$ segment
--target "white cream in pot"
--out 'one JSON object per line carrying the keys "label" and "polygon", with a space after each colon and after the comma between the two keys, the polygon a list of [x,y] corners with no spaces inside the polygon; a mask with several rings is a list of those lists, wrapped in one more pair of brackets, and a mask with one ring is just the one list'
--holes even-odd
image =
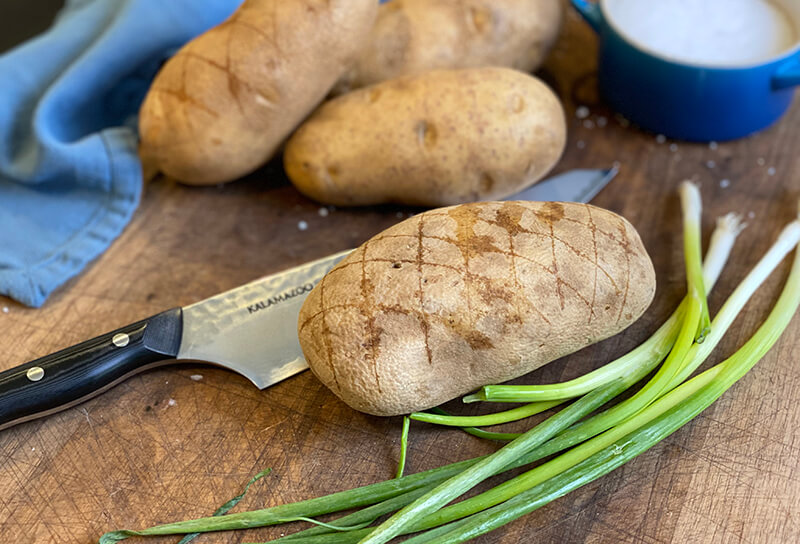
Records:
{"label": "white cream in pot", "polygon": [[736,66],[762,62],[791,48],[798,41],[797,30],[789,14],[779,2],[763,0],[603,0],[603,7],[612,24],[629,39],[648,50],[677,61],[714,66]]}

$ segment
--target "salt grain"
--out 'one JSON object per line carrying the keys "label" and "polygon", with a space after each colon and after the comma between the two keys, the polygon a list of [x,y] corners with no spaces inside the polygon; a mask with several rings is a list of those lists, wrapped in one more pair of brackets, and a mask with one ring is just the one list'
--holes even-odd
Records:
{"label": "salt grain", "polygon": [[718,148],[718,143],[715,141],[711,141],[709,144],[709,148],[712,150],[717,150]]}
{"label": "salt grain", "polygon": [[170,398],[168,401],[167,405],[171,407],[171,406],[175,406],[177,403],[174,399]]}
{"label": "salt grain", "polygon": [[656,137],[656,141],[658,144],[662,144],[666,142],[666,137],[662,134],[658,134]]}
{"label": "salt grain", "polygon": [[765,164],[765,159],[762,157],[761,157],[757,159],[757,164],[760,166],[764,166]]}
{"label": "salt grain", "polygon": [[308,224],[306,221],[302,221],[302,220],[298,222],[297,226],[300,231],[304,231],[308,229]]}
{"label": "salt grain", "polygon": [[773,167],[771,167],[767,170],[767,174],[770,176],[774,176],[776,172],[776,169]]}
{"label": "salt grain", "polygon": [[595,125],[593,121],[589,119],[585,119],[587,120],[584,120],[583,125],[586,129],[593,129]]}
{"label": "salt grain", "polygon": [[396,215],[397,218],[403,218],[404,216],[403,212],[397,212]]}
{"label": "salt grain", "polygon": [[585,147],[585,142],[582,140],[578,140],[576,143],[577,148],[580,149],[584,149]]}
{"label": "salt grain", "polygon": [[755,218],[755,213],[753,211],[749,211],[747,215],[748,218],[751,219]]}
{"label": "salt grain", "polygon": [[203,376],[198,374],[195,374],[190,376],[190,379],[194,381],[201,381],[203,378]]}
{"label": "salt grain", "polygon": [[318,215],[322,217],[326,217],[329,215],[329,211],[327,208],[323,207],[318,209]]}
{"label": "salt grain", "polygon": [[730,180],[728,179],[722,179],[719,183],[720,187],[722,188],[726,188],[730,186]]}
{"label": "salt grain", "polygon": [[2,309],[2,312],[5,313],[9,313],[9,308],[6,306],[5,305]]}
{"label": "salt grain", "polygon": [[671,145],[670,143],[669,150],[674,153],[678,151],[678,145],[674,143],[672,143]]}
{"label": "salt grain", "polygon": [[716,164],[715,161],[711,160],[710,160],[706,162],[706,166],[710,169],[711,169],[715,168]]}
{"label": "salt grain", "polygon": [[586,119],[590,114],[588,107],[584,106],[580,106],[576,109],[575,114],[578,119]]}
{"label": "salt grain", "polygon": [[601,117],[598,117],[596,123],[598,127],[602,128],[606,126],[607,124],[607,118],[603,116],[599,116]]}

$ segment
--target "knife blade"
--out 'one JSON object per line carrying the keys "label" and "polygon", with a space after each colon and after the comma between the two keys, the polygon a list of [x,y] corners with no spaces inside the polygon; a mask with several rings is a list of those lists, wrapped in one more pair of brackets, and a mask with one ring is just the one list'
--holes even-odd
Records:
{"label": "knife blade", "polygon": [[[197,361],[218,365],[241,374],[263,389],[307,368],[296,334],[297,318],[305,297],[330,269],[352,250],[347,250],[255,281],[183,308],[175,308],[0,373],[0,430],[71,407],[103,392],[134,374],[163,364]],[[573,170],[541,182],[507,199],[518,200],[588,202],[617,174],[617,168],[606,170]]]}

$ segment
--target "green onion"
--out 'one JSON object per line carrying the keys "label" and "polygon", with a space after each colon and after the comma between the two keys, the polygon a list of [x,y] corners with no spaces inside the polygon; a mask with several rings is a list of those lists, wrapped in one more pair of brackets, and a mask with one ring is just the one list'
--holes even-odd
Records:
{"label": "green onion", "polygon": [[132,536],[172,535],[226,530],[243,529],[281,524],[286,519],[299,516],[312,517],[378,503],[416,489],[440,482],[460,472],[477,462],[482,458],[474,458],[397,479],[388,480],[324,496],[270,508],[215,517],[208,517],[160,525],[139,531],[124,530],[107,533],[101,537],[100,544],[111,544]]}
{"label": "green onion", "polygon": [[362,544],[376,544],[386,542],[402,532],[404,528],[420,518],[432,509],[437,509],[481,482],[495,474],[523,455],[559,432],[578,419],[600,406],[619,393],[621,389],[620,382],[612,382],[609,386],[595,390],[495,452],[443,483],[438,487],[399,511],[362,540]]}
{"label": "green onion", "polygon": [[[101,537],[100,544],[112,544],[133,536],[179,535],[194,532],[198,533],[254,528],[282,524],[283,520],[293,516],[315,516],[342,511],[367,505],[373,505],[336,521],[350,525],[360,523],[376,512],[374,519],[408,504],[421,495],[414,495],[422,490],[427,491],[439,483],[475,464],[488,456],[480,456],[400,478],[388,480],[316,498],[263,509],[227,515],[222,518],[208,517],[155,526],[140,531],[122,530],[107,533]],[[531,463],[538,459],[537,455],[527,454],[502,469],[502,471],[512,470]],[[320,528],[309,528],[307,532],[320,532]],[[283,539],[294,540],[295,535],[288,535]],[[395,504],[399,506],[389,510],[382,510]]]}
{"label": "green onion", "polygon": [[396,478],[402,478],[404,471],[406,461],[408,442],[408,436],[410,424],[410,419],[408,416],[404,416],[403,421],[403,425],[401,435],[401,447],[397,470],[396,473]]}
{"label": "green onion", "polygon": [[[349,526],[373,522],[382,516],[396,511],[414,501],[435,486],[435,482],[429,485],[418,488],[392,498],[362,509],[337,519],[330,524],[334,525]],[[304,541],[316,536],[331,533],[323,527],[313,527],[277,539],[276,542],[293,542],[300,539]],[[352,534],[358,533],[354,530]]]}
{"label": "green onion", "polygon": [[[458,428],[462,431],[473,436],[484,439],[498,441],[509,441],[519,437],[522,433],[505,433],[488,431],[469,426],[468,426]],[[438,407],[429,409],[428,413],[431,413],[451,417],[458,417],[453,415]]]}
{"label": "green onion", "polygon": [[555,401],[531,403],[511,410],[478,416],[456,416],[417,412],[410,414],[410,418],[417,421],[432,423],[441,425],[462,427],[477,426],[485,426],[496,425],[516,421],[527,418],[547,410],[564,402],[563,400]]}
{"label": "green onion", "polygon": [[701,260],[701,242],[700,238],[701,212],[702,208],[699,190],[696,185],[684,180],[679,189],[684,221],[684,256],[689,287],[688,293],[690,300],[695,299],[701,302],[701,315],[695,337],[696,342],[701,343],[710,329],[710,319],[703,279]]}
{"label": "green onion", "polygon": [[777,240],[738,286],[724,304],[713,321],[711,331],[705,342],[693,346],[686,360],[686,364],[669,384],[668,388],[672,388],[685,380],[705,360],[733,322],[751,296],[768,277],[774,269],[784,258],[800,241],[800,221],[796,220],[783,229]]}

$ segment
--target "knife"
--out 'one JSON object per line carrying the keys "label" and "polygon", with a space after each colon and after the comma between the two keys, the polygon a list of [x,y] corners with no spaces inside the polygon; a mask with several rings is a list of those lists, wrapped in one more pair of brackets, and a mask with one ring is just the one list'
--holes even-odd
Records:
{"label": "knife", "polygon": [[[307,368],[296,334],[297,320],[301,306],[308,293],[332,267],[353,250],[347,250],[255,281],[183,308],[174,308],[95,338],[0,373],[0,430],[71,407],[103,392],[136,373],[177,360],[211,363],[238,372],[263,389]],[[617,174],[616,167],[609,170],[573,170],[534,185],[507,199],[512,200],[588,202]]]}

